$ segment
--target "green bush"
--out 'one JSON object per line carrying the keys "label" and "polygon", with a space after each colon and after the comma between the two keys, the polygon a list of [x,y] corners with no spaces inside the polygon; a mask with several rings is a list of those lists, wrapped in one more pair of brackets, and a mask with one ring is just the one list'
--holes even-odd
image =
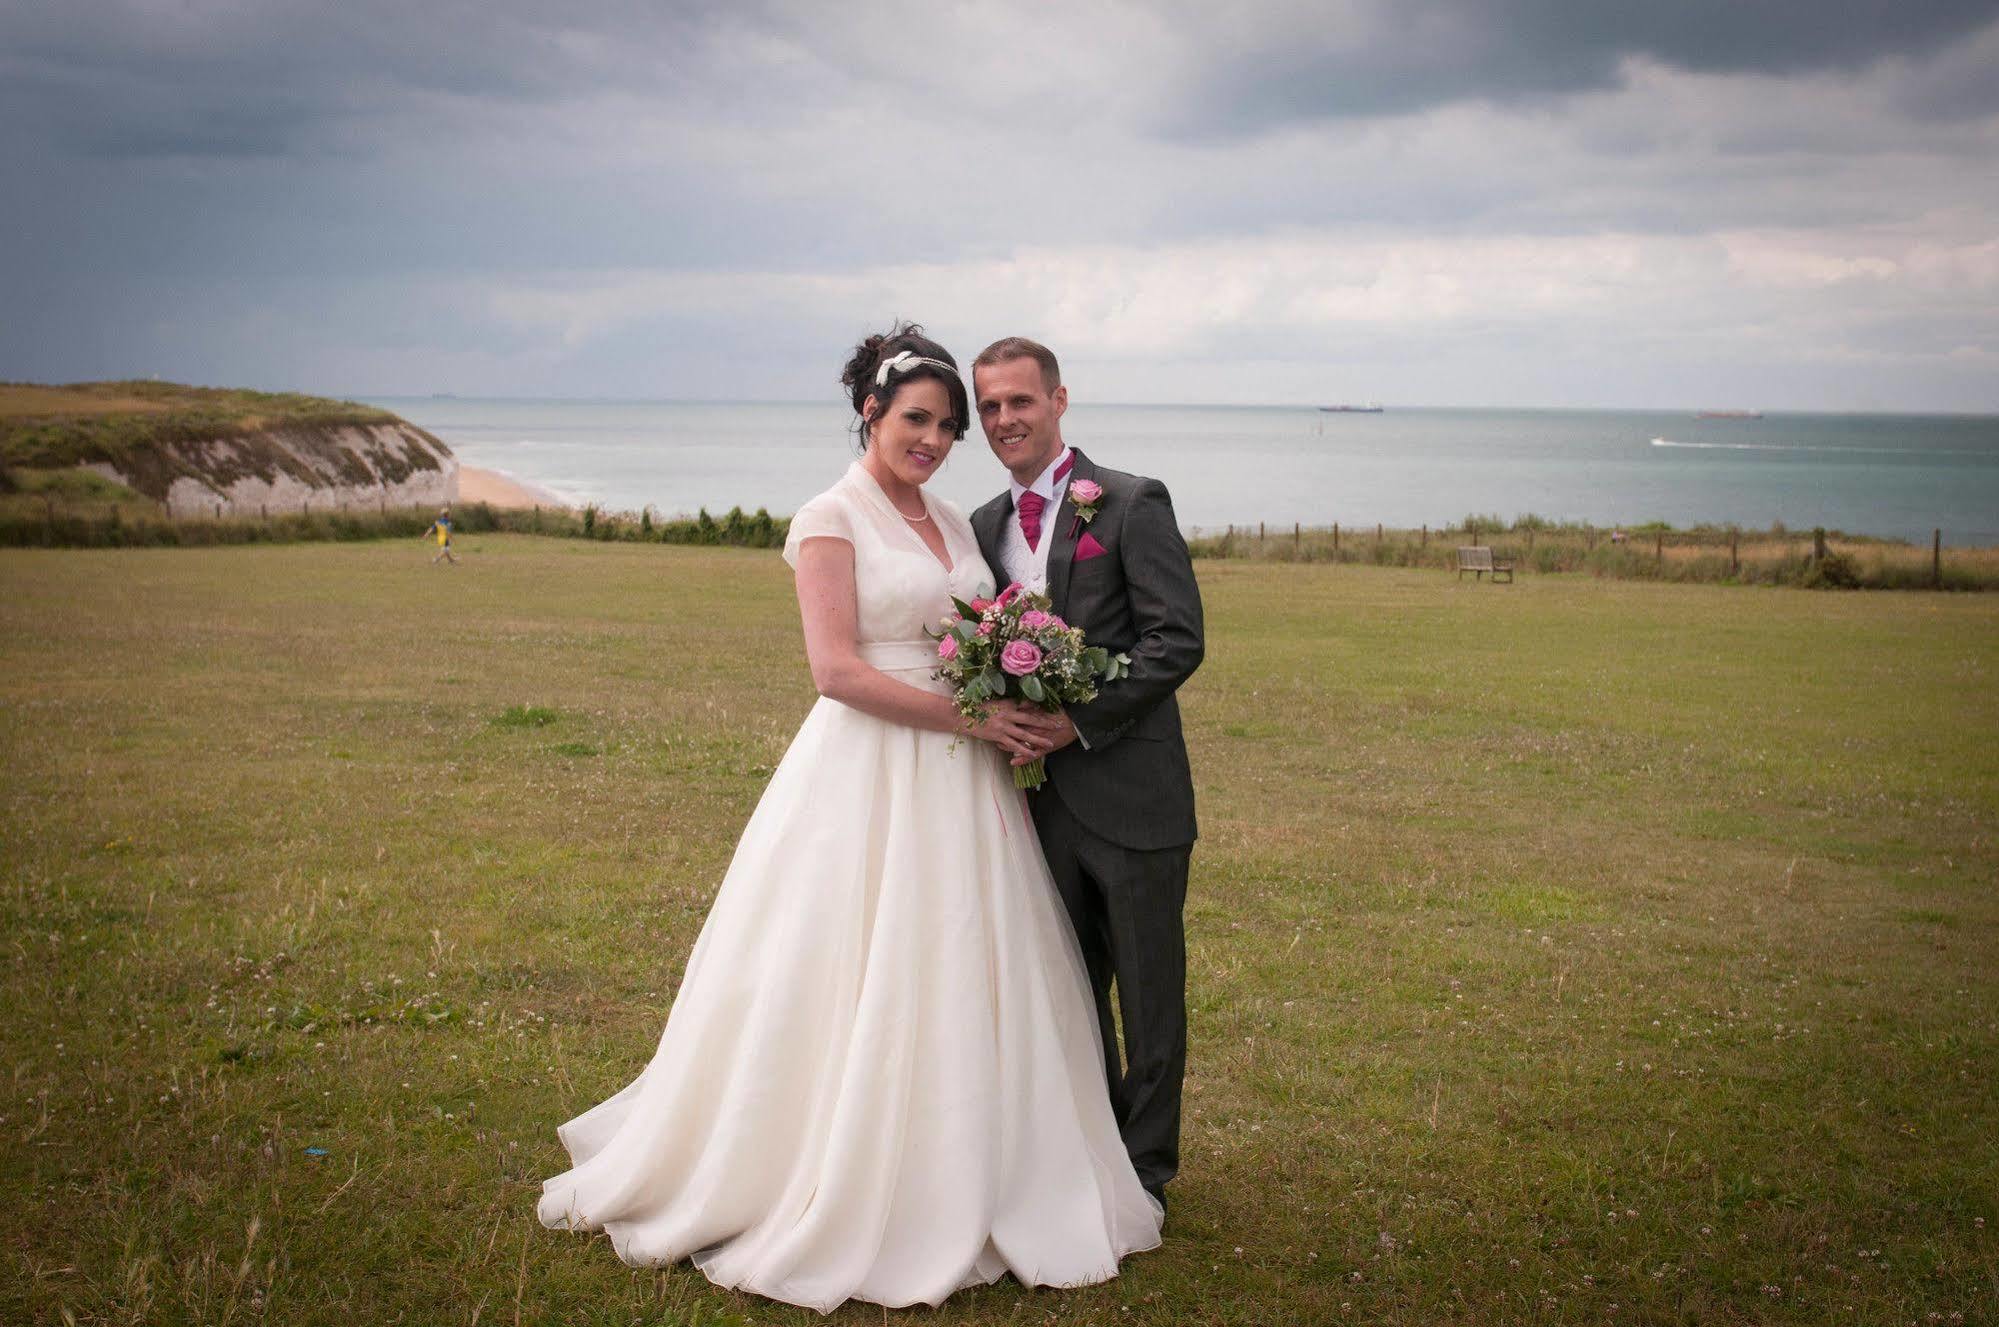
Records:
{"label": "green bush", "polygon": [[1822,558],[1814,559],[1801,584],[1811,588],[1833,588],[1848,589],[1859,588],[1861,581],[1857,565],[1851,556],[1837,551],[1831,551]]}

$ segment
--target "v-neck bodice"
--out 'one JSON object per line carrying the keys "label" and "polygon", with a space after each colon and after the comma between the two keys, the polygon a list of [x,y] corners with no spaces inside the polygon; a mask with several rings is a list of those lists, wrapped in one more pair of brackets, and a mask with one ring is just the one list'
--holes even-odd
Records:
{"label": "v-neck bodice", "polygon": [[808,538],[829,537],[850,543],[854,550],[858,641],[862,644],[929,642],[926,633],[951,611],[952,597],[966,599],[991,595],[995,583],[966,518],[954,504],[925,493],[921,497],[944,542],[951,563],[946,566],[894,506],[872,475],[856,461],[838,483],[802,506],[790,524],[784,556],[795,568],[799,546]]}
{"label": "v-neck bodice", "polygon": [[937,507],[919,487],[916,491],[919,501],[924,509],[927,522],[936,524],[945,546],[945,554],[941,559],[923,538],[917,524],[899,510],[872,473],[861,462],[855,461],[850,468],[849,477],[858,477],[858,483],[873,499],[877,499],[879,508],[908,534],[915,544],[937,561],[948,577],[957,567],[957,555],[942,524],[936,521]]}

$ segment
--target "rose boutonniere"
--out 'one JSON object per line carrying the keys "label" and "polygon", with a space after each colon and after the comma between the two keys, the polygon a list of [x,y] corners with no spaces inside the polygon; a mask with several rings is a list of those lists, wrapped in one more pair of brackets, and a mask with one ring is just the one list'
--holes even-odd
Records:
{"label": "rose boutonniere", "polygon": [[[1104,495],[1100,485],[1088,479],[1077,479],[1068,485],[1066,497],[1075,510],[1076,520],[1087,525],[1097,513]],[[1072,533],[1076,525],[1072,522]]]}

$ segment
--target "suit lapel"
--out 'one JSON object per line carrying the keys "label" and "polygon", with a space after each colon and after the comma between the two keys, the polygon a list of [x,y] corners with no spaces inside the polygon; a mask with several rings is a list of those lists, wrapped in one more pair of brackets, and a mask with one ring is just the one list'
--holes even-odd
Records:
{"label": "suit lapel", "polygon": [[[1084,525],[1076,516],[1073,505],[1067,501],[1067,488],[1054,516],[1058,522],[1051,535],[1054,541],[1049,550],[1047,564],[1048,592],[1056,613],[1066,619],[1070,616],[1068,595],[1075,553]],[[1080,479],[1094,479],[1096,472],[1094,467],[1080,450],[1071,448],[1074,460],[1067,482],[1072,485]]]}

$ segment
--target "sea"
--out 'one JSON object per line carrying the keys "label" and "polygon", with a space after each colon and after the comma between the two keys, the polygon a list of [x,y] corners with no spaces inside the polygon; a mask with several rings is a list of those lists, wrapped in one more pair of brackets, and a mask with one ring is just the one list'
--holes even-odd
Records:
{"label": "sea", "polygon": [[[1100,405],[1073,404],[1063,421],[1064,437],[1101,465],[1155,476],[1169,487],[1182,528],[1198,532],[1238,526],[1444,527],[1474,516],[1511,520],[1525,515],[1611,527],[1655,521],[1834,530],[1928,543],[1937,530],[1948,545],[1999,545],[1999,416],[1769,413],[1757,418],[1702,418],[1696,411],[1386,408],[1380,413],[1330,413],[1311,406]],[[372,399],[447,442],[464,464],[501,472],[578,505],[670,515],[741,508],[787,514],[835,480],[855,454],[846,403],[716,403],[435,397]],[[931,483],[968,510],[1001,490],[1005,478],[974,427]]]}

